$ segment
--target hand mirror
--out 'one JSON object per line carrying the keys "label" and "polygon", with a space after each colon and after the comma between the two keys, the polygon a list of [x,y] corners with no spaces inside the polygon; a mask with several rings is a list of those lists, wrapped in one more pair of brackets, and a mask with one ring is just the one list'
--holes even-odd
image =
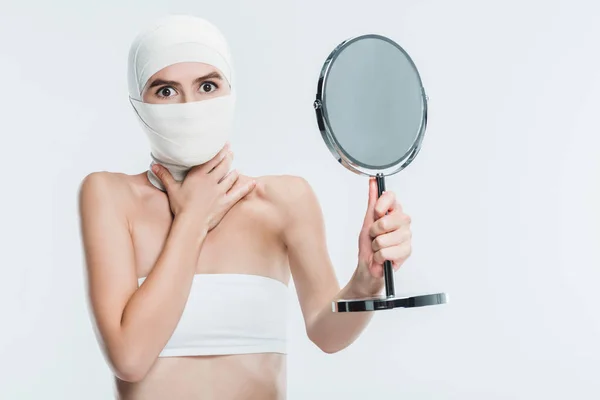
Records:
{"label": "hand mirror", "polygon": [[[314,103],[318,125],[326,145],[340,164],[357,174],[376,177],[379,196],[385,191],[385,177],[395,174],[408,166],[419,152],[425,131],[427,119],[427,98],[417,68],[405,50],[392,40],[379,35],[369,34],[346,40],[335,48],[324,63],[318,83],[316,99]],[[408,297],[397,297],[395,293],[392,263],[386,260],[384,268],[385,296],[365,299],[343,299],[333,303],[333,312],[369,311],[443,304],[448,300],[445,293],[427,294]]]}

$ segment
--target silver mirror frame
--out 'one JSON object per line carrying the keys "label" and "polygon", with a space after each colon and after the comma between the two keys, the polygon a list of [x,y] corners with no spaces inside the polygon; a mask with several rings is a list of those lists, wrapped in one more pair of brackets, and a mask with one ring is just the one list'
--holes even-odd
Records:
{"label": "silver mirror frame", "polygon": [[[360,175],[373,176],[379,175],[388,176],[392,175],[406,168],[414,159],[420,151],[427,125],[428,103],[428,97],[423,86],[421,77],[413,60],[403,48],[395,42],[387,37],[376,34],[367,34],[348,39],[339,44],[330,54],[323,65],[318,82],[316,98],[313,104],[316,113],[319,129],[328,149],[338,162],[348,169]],[[332,65],[342,51],[353,43],[365,39],[379,39],[388,42],[401,51],[410,63],[418,78],[421,90],[421,94],[423,115],[419,131],[417,138],[409,150],[395,162],[384,168],[378,169],[366,166],[355,160],[343,150],[342,146],[336,140],[331,127],[328,116],[325,89],[330,71]]]}

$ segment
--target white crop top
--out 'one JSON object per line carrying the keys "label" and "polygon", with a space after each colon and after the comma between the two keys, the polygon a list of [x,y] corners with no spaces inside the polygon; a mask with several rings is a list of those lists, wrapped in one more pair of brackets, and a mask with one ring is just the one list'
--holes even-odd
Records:
{"label": "white crop top", "polygon": [[[288,299],[288,286],[275,279],[257,275],[235,274],[195,274],[189,297],[178,325],[159,357],[218,355],[261,353],[279,353],[286,354],[286,338]],[[145,278],[140,278],[137,285],[141,285]]]}

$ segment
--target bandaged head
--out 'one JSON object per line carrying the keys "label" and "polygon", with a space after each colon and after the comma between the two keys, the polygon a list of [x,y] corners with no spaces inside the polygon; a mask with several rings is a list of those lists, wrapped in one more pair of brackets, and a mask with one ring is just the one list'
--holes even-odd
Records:
{"label": "bandaged head", "polygon": [[[160,20],[140,33],[133,42],[130,49],[128,64],[128,80],[130,101],[149,140],[151,149],[152,164],[158,163],[168,168],[175,179],[181,181],[191,167],[205,163],[215,156],[228,140],[232,131],[235,96],[232,83],[231,57],[226,40],[217,28],[206,20],[190,16],[170,16]],[[170,104],[151,104],[142,102],[142,94],[148,81],[155,73],[171,65],[183,62],[198,62],[211,65],[218,69],[232,87],[230,94],[201,101]],[[148,173],[149,180],[158,188],[163,189],[161,182],[150,169]]]}

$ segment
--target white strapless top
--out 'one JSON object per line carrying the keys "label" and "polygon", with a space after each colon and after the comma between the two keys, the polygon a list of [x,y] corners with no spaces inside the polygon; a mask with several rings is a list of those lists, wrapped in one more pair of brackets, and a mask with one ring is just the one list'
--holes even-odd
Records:
{"label": "white strapless top", "polygon": [[[275,279],[257,275],[235,274],[195,274],[189,297],[178,325],[159,357],[218,355],[261,353],[279,353],[286,354],[286,338],[288,299],[288,287],[283,283]],[[140,278],[137,285],[141,285],[145,278]]]}

